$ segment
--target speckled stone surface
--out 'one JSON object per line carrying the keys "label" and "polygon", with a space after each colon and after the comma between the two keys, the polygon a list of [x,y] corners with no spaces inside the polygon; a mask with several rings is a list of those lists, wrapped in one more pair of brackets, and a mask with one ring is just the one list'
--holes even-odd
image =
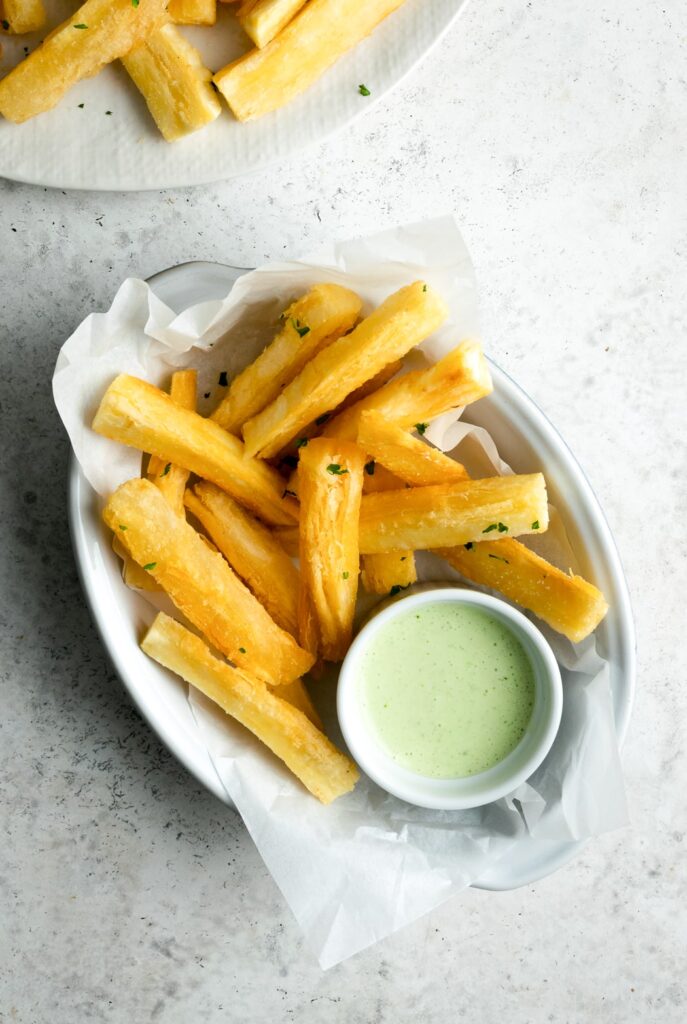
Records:
{"label": "speckled stone surface", "polygon": [[[686,1019],[685,960],[687,894],[685,576],[687,341],[685,326],[687,208],[685,43],[687,10],[681,0],[551,0],[546,4],[476,2],[429,60],[365,120],[298,161],[243,180],[170,193],[86,195],[0,183],[2,490],[0,791],[2,795],[0,1021],[34,1024],[325,1021],[331,1024],[468,1021],[481,1024],[600,1021],[678,1024]],[[50,377],[59,345],[89,311],[107,307],[121,279],[196,258],[246,265],[307,250],[319,241],[454,210],[477,265],[486,346],[559,427],[587,471],[617,537],[633,596],[640,644],[637,702],[624,757],[633,826],[591,842],[575,862],[542,883],[505,895],[471,891],[387,941],[324,974],[315,964],[238,818],[205,792],[175,763],[131,708],[101,649],[82,599],[70,551],[65,504],[67,444],[51,402]]]}

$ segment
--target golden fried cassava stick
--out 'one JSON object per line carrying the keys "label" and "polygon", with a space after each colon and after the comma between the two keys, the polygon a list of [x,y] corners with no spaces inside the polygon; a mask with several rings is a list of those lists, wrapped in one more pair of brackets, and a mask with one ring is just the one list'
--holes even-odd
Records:
{"label": "golden fried cassava stick", "polygon": [[258,47],[263,48],[285,27],[305,4],[305,0],[245,0],[236,14],[244,30]]}
{"label": "golden fried cassava stick", "polygon": [[0,0],[0,23],[3,31],[17,35],[37,31],[44,26],[46,19],[45,9],[41,0]]}
{"label": "golden fried cassava stick", "polygon": [[225,397],[212,415],[213,419],[230,432],[238,433],[245,422],[258,413],[277,397],[283,388],[297,376],[308,361],[322,349],[351,329],[360,315],[362,301],[353,291],[336,284],[318,284],[290,305],[282,316],[282,324],[275,338],[254,361],[233,380]]}
{"label": "golden fried cassava stick", "polygon": [[334,408],[352,391],[418,344],[440,326],[448,313],[444,302],[428,285],[418,281],[397,291],[389,297],[348,335],[339,339],[316,355],[269,406],[246,423],[243,430],[248,455],[274,456],[310,422]]}
{"label": "golden fried cassava stick", "polygon": [[217,16],[216,0],[169,0],[169,14],[175,24],[186,25],[192,25],[211,26],[215,25]]}
{"label": "golden fried cassava stick", "polygon": [[211,483],[200,481],[185,497],[186,506],[196,517],[232,567],[267,610],[276,623],[294,636],[298,633],[297,607],[300,578],[298,570],[280,543],[276,540],[268,529],[224,492]]}
{"label": "golden fried cassava stick", "polygon": [[214,656],[201,639],[161,612],[156,618],[141,645],[143,651],[160,664],[181,676],[248,729],[281,759],[311,793],[324,803],[328,803],[352,789],[359,776],[356,766],[329,741],[302,712],[272,692],[260,679],[256,678],[246,669],[237,670]]}
{"label": "golden fried cassava stick", "polygon": [[175,141],[215,120],[221,112],[220,102],[211,84],[211,74],[203,64],[200,54],[173,24],[165,24],[147,36],[145,40],[121,59],[124,67],[145,100],[151,114],[166,142]]}
{"label": "golden fried cassava stick", "polygon": [[418,550],[453,546],[490,539],[491,535],[517,535],[546,530],[549,523],[545,481],[541,474],[494,477],[479,480],[377,493],[364,496],[361,503],[359,540],[361,553],[377,553],[404,548]]}
{"label": "golden fried cassava stick", "polygon": [[[311,607],[315,615],[319,654],[328,661],[342,660],[350,643],[357,591],[359,564],[358,537],[358,520],[362,490],[364,454],[355,444],[314,438],[302,451],[298,470],[301,506],[300,537],[301,585],[311,600],[301,605],[301,613],[307,615]],[[307,619],[302,624],[302,643],[308,642],[312,651],[311,627]]]}
{"label": "golden fried cassava stick", "polygon": [[79,81],[96,74],[107,64],[125,55],[152,32],[169,19],[166,8],[167,0],[144,0],[134,7],[132,0],[89,0],[48,36],[42,44],[0,81],[0,113],[8,120],[19,123],[54,107],[68,90]]}
{"label": "golden fried cassava stick", "polygon": [[467,580],[496,590],[515,603],[531,611],[555,630],[575,642],[579,642],[591,633],[605,616],[608,606],[600,591],[581,577],[563,572],[514,539],[504,539],[465,546],[439,549],[434,552],[444,558]]}
{"label": "golden fried cassava stick", "polygon": [[284,105],[308,88],[344,53],[360,42],[388,15],[401,6],[404,0],[310,0],[300,13],[264,48],[252,51],[228,65],[216,74],[214,80],[238,120],[243,121],[259,117]]}
{"label": "golden fried cassava stick", "polygon": [[396,425],[411,429],[419,422],[428,422],[451,409],[469,404],[490,393],[493,388],[487,364],[480,343],[473,341],[464,341],[435,364],[421,370],[412,371],[391,381],[381,389],[330,420],[323,429],[323,435],[355,441],[358,432],[360,415],[363,411],[374,410]]}
{"label": "golden fried cassava stick", "polygon": [[175,463],[216,484],[267,522],[274,525],[290,525],[298,521],[298,505],[289,497],[284,495],[283,481],[278,473],[262,462],[245,457],[244,447],[237,438],[229,434],[217,424],[191,411],[178,408],[169,397],[157,388],[140,379],[123,374],[116,378],[106,391],[93,423],[93,429],[104,436],[158,456],[165,462]]}
{"label": "golden fried cassava stick", "polygon": [[133,559],[153,576],[180,610],[208,639],[214,646],[238,665],[274,685],[289,682],[303,675],[312,666],[313,658],[298,646],[291,636],[277,626],[259,602],[234,573],[221,555],[209,549],[199,534],[181,517],[175,514],[157,488],[147,480],[135,479],[122,484],[109,499],[103,513],[104,521],[116,534]]}
{"label": "golden fried cassava stick", "polygon": [[[439,450],[413,436],[406,430],[387,420],[375,411],[364,411],[359,418],[358,443],[363,450],[403,481],[414,486],[425,486],[469,479],[463,466]],[[423,429],[425,424],[418,424]]]}

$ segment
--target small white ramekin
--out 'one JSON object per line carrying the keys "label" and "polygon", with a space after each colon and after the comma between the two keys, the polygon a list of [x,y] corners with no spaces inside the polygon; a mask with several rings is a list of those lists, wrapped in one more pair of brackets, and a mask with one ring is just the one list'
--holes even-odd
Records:
{"label": "small white ramekin", "polygon": [[[502,600],[452,584],[426,586],[382,605],[362,627],[343,661],[338,683],[337,708],[341,730],[353,758],[370,778],[389,793],[418,806],[437,809],[465,809],[485,805],[510,793],[529,777],[542,762],[551,748],[559,727],[562,713],[562,685],[559,667],[549,645],[537,628],[521,613]],[[449,602],[478,608],[497,619],[513,632],[521,644],[532,666],[535,684],[535,694],[531,717],[525,733],[516,747],[501,761],[486,771],[463,778],[432,778],[415,773],[400,765],[383,750],[367,720],[363,707],[360,661],[366,648],[391,620],[419,607],[440,602]]]}

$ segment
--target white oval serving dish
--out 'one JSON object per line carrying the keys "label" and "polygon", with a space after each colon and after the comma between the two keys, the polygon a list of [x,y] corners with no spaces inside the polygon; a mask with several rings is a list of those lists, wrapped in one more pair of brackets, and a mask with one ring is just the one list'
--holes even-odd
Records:
{"label": "white oval serving dish", "polygon": [[[580,559],[581,569],[605,593],[611,609],[597,632],[598,643],[609,663],[609,679],[619,743],[624,741],[633,703],[635,675],[635,635],[628,592],[615,544],[595,495],[567,445],[539,409],[504,372],[491,363],[495,391],[466,412],[465,419],[489,430],[503,458],[518,472],[542,471],[546,477],[550,499],[562,516],[572,544]],[[136,706],[165,744],[201,783],[227,804],[232,805],[202,741],[186,695],[186,685],[143,655],[137,644],[144,629],[152,620],[156,611],[136,593],[123,587],[119,561],[112,551],[108,534],[100,518],[100,501],[72,459],[69,478],[69,516],[75,556],[87,601],[103,642],[115,668]],[[505,861],[495,866],[475,884],[484,889],[505,890],[528,884],[555,871],[578,852],[583,842],[552,842],[528,838],[517,843]],[[149,280],[157,295],[177,312],[193,304],[222,297],[242,271],[210,263],[188,263],[165,271]]]}

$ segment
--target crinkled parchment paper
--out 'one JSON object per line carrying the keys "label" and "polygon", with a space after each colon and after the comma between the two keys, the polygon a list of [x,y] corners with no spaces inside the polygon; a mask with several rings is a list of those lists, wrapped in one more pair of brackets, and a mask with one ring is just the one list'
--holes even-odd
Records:
{"label": "crinkled parchment paper", "polygon": [[[625,824],[627,815],[608,680],[608,665],[597,653],[593,637],[576,647],[549,631],[548,636],[562,669],[565,693],[562,727],[551,752],[536,774],[508,798],[477,810],[442,812],[417,808],[391,797],[363,777],[354,792],[323,808],[258,742],[193,691],[189,697],[200,729],[220,777],[323,968],[332,966],[432,909],[481,876],[528,833],[547,840],[576,840]],[[470,259],[453,219],[444,218],[332,246],[303,262],[270,264],[240,278],[223,301],[204,303],[176,315],[141,280],[125,280],[108,313],[90,315],[63,346],[54,375],[54,398],[84,473],[99,495],[107,495],[123,480],[140,473],[141,455],[95,435],[88,426],[106,387],[117,373],[127,371],[164,386],[173,367],[193,365],[200,371],[201,412],[208,412],[220,398],[219,372],[232,373],[252,359],[268,341],[285,304],[316,281],[340,281],[362,294],[368,310],[400,286],[422,277],[438,289],[450,306],[450,320],[412,355],[410,362],[435,361],[461,340],[477,334],[476,290]],[[463,424],[454,411],[434,422],[426,435],[434,444],[480,462],[498,473],[509,472],[486,431]],[[565,568],[577,566],[555,509],[546,539],[548,557]],[[340,740],[333,710],[334,678],[312,686],[332,736]],[[424,555],[419,559],[423,580],[456,577],[441,561]]]}

